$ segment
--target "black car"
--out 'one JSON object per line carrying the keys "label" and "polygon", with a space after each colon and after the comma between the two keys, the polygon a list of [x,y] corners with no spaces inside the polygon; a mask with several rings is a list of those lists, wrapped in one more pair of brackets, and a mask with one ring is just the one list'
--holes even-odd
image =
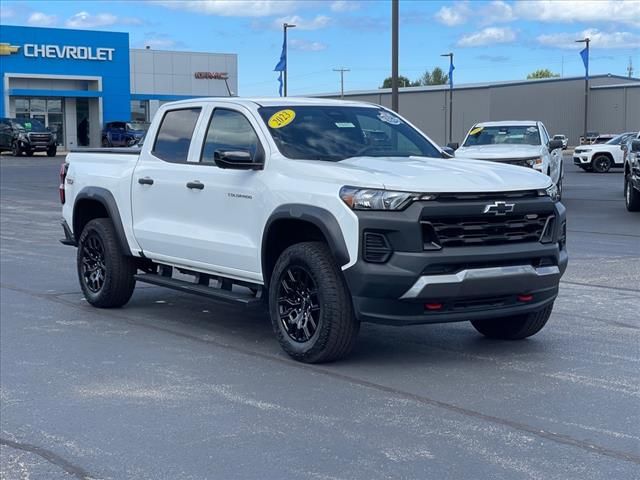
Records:
{"label": "black car", "polygon": [[43,123],[35,119],[26,119],[0,118],[0,152],[5,151],[11,151],[14,156],[20,156],[24,153],[28,156],[32,156],[34,152],[46,152],[47,156],[52,157],[56,155],[57,146],[55,134],[45,127]]}

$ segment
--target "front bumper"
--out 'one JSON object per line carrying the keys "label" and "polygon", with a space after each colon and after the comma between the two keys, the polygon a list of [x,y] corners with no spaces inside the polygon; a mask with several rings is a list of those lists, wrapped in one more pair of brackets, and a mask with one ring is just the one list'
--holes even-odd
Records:
{"label": "front bumper", "polygon": [[587,154],[575,154],[574,152],[573,159],[573,163],[576,165],[586,165],[590,164],[591,160],[591,157]]}
{"label": "front bumper", "polygon": [[[421,241],[418,249],[408,239],[413,224],[419,223],[420,212],[392,212],[359,214],[361,239],[365,231],[385,232],[394,251],[386,263],[372,263],[364,261],[363,252],[359,251],[359,259],[353,266],[343,272],[351,293],[355,312],[360,321],[397,325],[419,324],[477,320],[510,316],[535,311],[553,302],[558,294],[559,281],[568,264],[568,257],[565,245],[560,239],[562,227],[566,227],[564,206],[558,202],[553,207],[557,221],[553,241],[548,243],[534,242],[494,245],[446,247],[436,250],[423,250]],[[385,222],[382,218],[401,213],[390,222]]]}

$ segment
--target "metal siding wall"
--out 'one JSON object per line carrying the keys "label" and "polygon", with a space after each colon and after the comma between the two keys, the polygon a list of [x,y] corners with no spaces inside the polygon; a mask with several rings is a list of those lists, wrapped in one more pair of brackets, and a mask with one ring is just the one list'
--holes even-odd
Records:
{"label": "metal siding wall", "polygon": [[626,110],[626,131],[640,131],[640,88],[626,88],[627,95],[626,102],[627,107]]}
{"label": "metal siding wall", "polygon": [[619,133],[626,130],[626,126],[625,111],[626,107],[625,102],[625,88],[615,88],[613,89],[603,89],[591,90],[590,94],[589,123],[589,129],[604,134],[609,133]]}

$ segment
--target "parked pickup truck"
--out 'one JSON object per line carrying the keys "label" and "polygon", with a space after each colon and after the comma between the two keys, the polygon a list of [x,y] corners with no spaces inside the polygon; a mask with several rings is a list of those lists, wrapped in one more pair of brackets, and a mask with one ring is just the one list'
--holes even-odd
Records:
{"label": "parked pickup truck", "polygon": [[468,132],[461,146],[456,152],[456,156],[511,164],[531,168],[549,176],[558,189],[561,197],[563,176],[562,152],[563,142],[559,140],[552,140],[542,122],[536,121],[495,121],[475,124]]}
{"label": "parked pickup truck", "polygon": [[382,107],[368,104],[314,99],[260,99],[216,98],[167,103],[160,108],[140,149],[112,150],[97,149],[70,153],[62,167],[60,188],[65,244],[77,246],[77,270],[82,291],[90,304],[101,308],[119,307],[129,302],[136,280],[250,306],[267,305],[275,334],[287,354],[303,362],[322,362],[344,357],[352,348],[362,321],[398,325],[469,321],[481,333],[492,338],[521,339],[539,332],[549,318],[567,262],[565,210],[550,179],[533,170],[503,164],[451,158],[402,117]]}
{"label": "parked pickup truck", "polygon": [[627,139],[627,147],[624,162],[624,186],[625,204],[628,211],[636,212],[640,211],[640,132],[638,132]]}

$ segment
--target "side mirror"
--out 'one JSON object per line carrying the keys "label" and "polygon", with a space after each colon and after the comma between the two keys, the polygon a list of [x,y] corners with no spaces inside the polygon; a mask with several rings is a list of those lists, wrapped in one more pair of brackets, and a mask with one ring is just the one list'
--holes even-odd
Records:
{"label": "side mirror", "polygon": [[251,170],[261,170],[265,164],[260,155],[252,156],[251,152],[247,150],[216,150],[214,153],[214,162],[218,167],[226,169]]}
{"label": "side mirror", "polygon": [[548,148],[550,152],[551,151],[558,149],[562,149],[563,145],[563,144],[562,140],[550,140],[548,144]]}
{"label": "side mirror", "polygon": [[448,146],[444,146],[446,147],[442,147],[442,151],[446,154],[451,157],[454,157],[455,155],[455,150],[452,148]]}
{"label": "side mirror", "polygon": [[455,151],[456,150],[459,148],[459,143],[455,142],[452,142],[447,144],[447,147]]}
{"label": "side mirror", "polygon": [[631,142],[631,146],[630,150],[633,152],[640,152],[640,140],[634,140]]}

